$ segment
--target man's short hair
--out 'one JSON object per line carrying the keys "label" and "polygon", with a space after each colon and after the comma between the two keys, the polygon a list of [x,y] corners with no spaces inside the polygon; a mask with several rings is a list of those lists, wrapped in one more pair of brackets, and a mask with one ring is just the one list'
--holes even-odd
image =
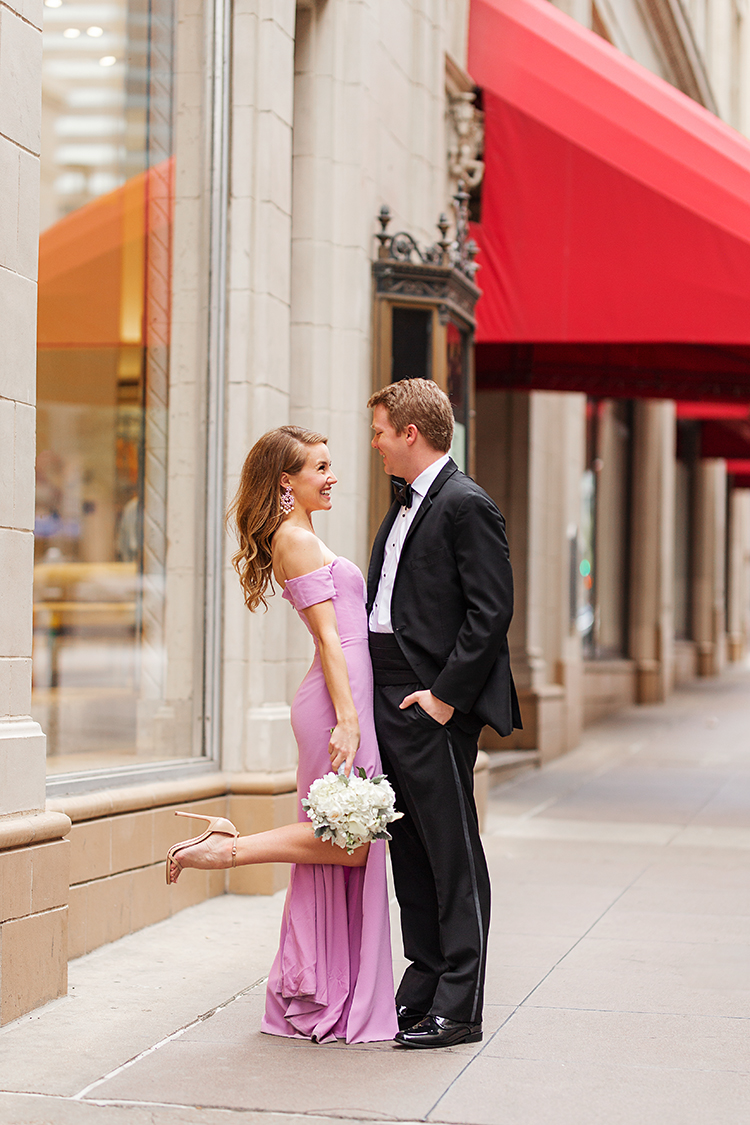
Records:
{"label": "man's short hair", "polygon": [[385,409],[396,432],[400,434],[412,423],[434,450],[444,453],[449,452],[452,442],[454,425],[453,412],[447,395],[431,379],[411,378],[389,384],[373,394],[367,404],[370,409],[382,404]]}

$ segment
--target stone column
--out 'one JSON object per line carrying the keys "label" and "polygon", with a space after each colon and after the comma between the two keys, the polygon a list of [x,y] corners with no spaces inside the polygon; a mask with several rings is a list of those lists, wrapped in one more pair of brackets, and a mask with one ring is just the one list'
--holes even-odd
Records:
{"label": "stone column", "polygon": [[575,544],[580,506],[580,485],[584,454],[585,398],[576,394],[486,392],[477,395],[477,480],[494,498],[506,518],[515,582],[515,611],[509,634],[512,667],[522,709],[524,730],[498,742],[488,731],[482,745],[538,749],[543,759],[551,758],[578,744],[582,722],[582,661],[580,640],[570,614],[571,539]]}
{"label": "stone column", "polygon": [[748,628],[750,624],[750,489],[733,489],[729,499],[729,531],[728,540],[729,554],[727,571],[729,584],[727,602],[728,613],[727,628],[727,658],[734,663],[743,659],[748,650]]}
{"label": "stone column", "polygon": [[[232,19],[231,155],[227,281],[226,504],[234,498],[243,461],[254,442],[266,431],[290,422],[290,262],[295,0],[268,5],[259,0],[235,0]],[[222,766],[232,774],[229,815],[241,832],[254,832],[296,820],[295,774],[296,747],[291,729],[288,684],[288,633],[293,624],[288,606],[277,595],[269,598],[269,610],[251,613],[245,608],[239,582],[230,560],[238,545],[231,535],[227,537],[224,591]],[[230,873],[228,887],[234,893],[273,893],[285,884],[289,867],[279,864],[239,869]]]}
{"label": "stone column", "polygon": [[725,584],[726,544],[726,494],[727,486],[726,463],[723,459],[700,459],[696,464],[695,477],[693,611],[693,636],[697,646],[698,674],[702,676],[718,675],[726,660]]}
{"label": "stone column", "polygon": [[[229,264],[227,294],[227,504],[234,497],[243,460],[254,441],[267,430],[290,421],[289,344],[292,122],[295,3],[289,0],[269,8],[256,0],[237,0],[233,13],[232,155],[229,216]],[[289,771],[296,763],[287,699],[287,606],[273,597],[268,613],[250,614],[244,607],[237,576],[229,562],[237,543],[228,539],[225,587],[223,765],[233,771]]]}
{"label": "stone column", "polygon": [[586,27],[590,28],[592,20],[592,6],[590,0],[555,0],[555,6],[569,15],[579,23]]}
{"label": "stone column", "polygon": [[0,334],[3,344],[0,354],[0,668],[0,886],[4,892],[0,898],[0,1023],[6,1023],[41,1003],[65,992],[67,980],[67,843],[61,839],[71,827],[67,816],[45,812],[45,735],[31,716],[31,677],[35,434],[36,287],[38,246],[41,59],[41,10],[11,2],[0,7]]}
{"label": "stone column", "polygon": [[636,697],[638,702],[647,703],[665,700],[672,682],[673,641],[675,419],[674,403],[670,401],[640,400],[635,405],[634,428],[631,527],[630,627],[630,654],[636,663]]}

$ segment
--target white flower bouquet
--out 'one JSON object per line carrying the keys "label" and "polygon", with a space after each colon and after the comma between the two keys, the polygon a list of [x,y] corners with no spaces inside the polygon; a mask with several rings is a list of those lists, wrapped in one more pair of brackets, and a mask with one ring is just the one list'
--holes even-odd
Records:
{"label": "white flower bouquet", "polygon": [[347,778],[342,764],[337,774],[330,772],[312,783],[307,797],[301,803],[314,827],[316,837],[330,841],[352,854],[356,847],[374,840],[391,839],[386,826],[404,814],[395,810],[395,793],[384,774],[368,780],[364,769],[358,768]]}

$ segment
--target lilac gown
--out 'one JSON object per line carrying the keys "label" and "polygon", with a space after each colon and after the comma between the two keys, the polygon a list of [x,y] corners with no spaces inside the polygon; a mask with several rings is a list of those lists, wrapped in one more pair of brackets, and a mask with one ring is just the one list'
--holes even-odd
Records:
{"label": "lilac gown", "polygon": [[[340,1037],[351,1043],[392,1039],[398,1030],[394,998],[384,840],[371,843],[366,865],[358,869],[332,865],[293,865],[282,918],[280,946],[269,976],[262,1030],[271,1034],[326,1040]],[[354,563],[339,557],[325,567],[287,582],[283,595],[298,610],[332,599],[354,701],[359,716],[361,744],[354,762],[372,776],[382,772],[374,726],[372,675],[368,644],[364,578]],[[292,703],[291,720],[299,751],[297,783],[298,802],[308,794],[311,783],[331,770],[328,747],[335,716],[316,645],[315,658]],[[298,803],[298,821],[308,820]]]}

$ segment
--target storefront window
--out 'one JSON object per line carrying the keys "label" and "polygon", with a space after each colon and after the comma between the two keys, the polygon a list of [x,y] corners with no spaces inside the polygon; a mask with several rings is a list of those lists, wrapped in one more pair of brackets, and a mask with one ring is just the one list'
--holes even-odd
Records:
{"label": "storefront window", "polygon": [[582,637],[584,654],[589,656],[595,653],[595,627],[596,605],[595,574],[596,488],[596,477],[593,469],[589,468],[584,471],[581,481],[581,510],[580,519],[578,572],[579,576],[579,593],[577,619],[577,628]]}
{"label": "storefront window", "polygon": [[700,455],[700,423],[692,419],[677,419],[677,454],[675,472],[674,614],[675,637],[679,640],[690,640],[692,635],[692,614],[691,595],[693,586],[694,479],[696,462]]}
{"label": "storefront window", "polygon": [[583,640],[584,655],[588,658],[615,658],[623,656],[627,647],[627,616],[629,571],[628,558],[629,542],[628,523],[631,464],[631,405],[627,400],[591,399],[587,400],[586,465],[581,484],[581,508],[578,568],[578,601],[577,624]]}
{"label": "storefront window", "polygon": [[[188,238],[176,178],[185,197],[200,195],[200,129],[177,131],[180,42],[176,0],[44,0],[41,228],[39,286],[37,488],[34,603],[34,714],[47,733],[49,773],[125,767],[157,759],[183,759],[202,754],[201,707],[191,625],[203,594],[198,585],[199,559],[192,553],[176,562],[170,555],[170,527],[191,518],[170,431],[172,400],[179,382],[172,327],[187,282],[174,274],[175,244]],[[183,88],[184,105],[200,106],[200,97]],[[191,452],[199,466],[204,453],[197,437]],[[199,417],[182,418],[200,434]],[[182,621],[175,601],[179,581]],[[191,81],[201,90],[200,72]],[[200,361],[194,349],[187,363]]]}

